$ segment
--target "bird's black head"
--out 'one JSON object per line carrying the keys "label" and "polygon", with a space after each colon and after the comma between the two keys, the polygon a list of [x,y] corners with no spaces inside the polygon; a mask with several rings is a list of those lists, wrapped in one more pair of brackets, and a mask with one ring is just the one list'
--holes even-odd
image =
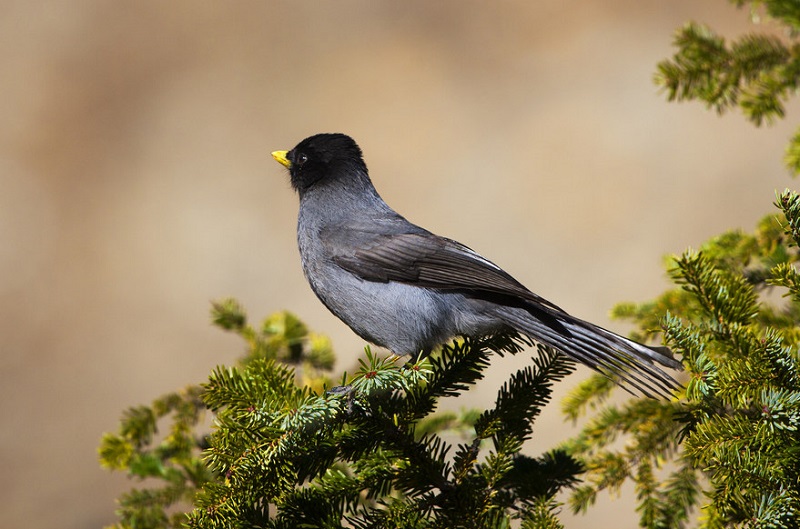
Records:
{"label": "bird's black head", "polygon": [[272,153],[274,158],[289,169],[292,187],[301,194],[319,183],[341,182],[347,184],[352,181],[368,179],[366,166],[363,160],[362,153],[355,141],[347,135],[338,133],[327,133],[314,135],[303,140],[290,151],[276,151]]}

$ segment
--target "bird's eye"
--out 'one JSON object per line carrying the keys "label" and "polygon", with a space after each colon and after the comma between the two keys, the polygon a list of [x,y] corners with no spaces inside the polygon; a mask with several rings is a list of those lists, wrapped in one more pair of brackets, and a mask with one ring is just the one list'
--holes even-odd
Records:
{"label": "bird's eye", "polygon": [[298,153],[296,157],[296,158],[295,162],[297,166],[302,166],[308,159],[307,155],[303,153]]}

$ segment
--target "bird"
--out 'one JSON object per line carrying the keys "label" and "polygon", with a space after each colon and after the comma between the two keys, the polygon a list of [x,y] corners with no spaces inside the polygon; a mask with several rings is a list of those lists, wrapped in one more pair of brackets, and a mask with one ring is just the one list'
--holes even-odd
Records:
{"label": "bird", "polygon": [[457,336],[484,336],[500,332],[515,332],[557,351],[605,375],[630,392],[632,388],[651,398],[667,396],[681,385],[661,367],[679,370],[683,368],[667,348],[641,344],[570,314],[527,288],[503,269],[465,245],[417,226],[392,209],[380,196],[371,179],[360,147],[350,136],[340,133],[322,133],[305,138],[289,151],[272,151],[273,158],[288,169],[290,184],[299,196],[297,238],[303,272],[314,293],[322,303],[360,337],[397,355],[419,357]]}

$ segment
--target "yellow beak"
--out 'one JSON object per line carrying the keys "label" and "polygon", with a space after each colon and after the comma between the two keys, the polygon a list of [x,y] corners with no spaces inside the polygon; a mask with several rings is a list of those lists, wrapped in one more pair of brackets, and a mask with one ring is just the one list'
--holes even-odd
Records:
{"label": "yellow beak", "polygon": [[278,162],[291,170],[292,163],[287,158],[288,151],[275,151],[271,153],[273,158]]}

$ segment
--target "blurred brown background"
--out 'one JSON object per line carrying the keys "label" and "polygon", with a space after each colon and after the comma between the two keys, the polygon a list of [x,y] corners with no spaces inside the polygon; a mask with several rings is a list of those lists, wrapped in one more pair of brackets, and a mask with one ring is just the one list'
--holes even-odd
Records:
{"label": "blurred brown background", "polygon": [[[0,6],[0,335],[2,340],[0,466],[4,472],[0,507],[5,527],[90,528],[113,522],[114,498],[131,483],[98,468],[95,451],[101,432],[115,429],[121,410],[186,384],[202,381],[215,365],[233,362],[243,348],[237,339],[209,326],[209,301],[231,295],[242,301],[255,321],[278,309],[290,309],[334,339],[342,369],[348,369],[364,344],[316,301],[300,272],[294,234],[296,201],[283,170],[268,155],[316,132],[346,131],[360,142],[377,186],[389,203],[415,222],[470,245],[567,310],[624,332],[625,324],[608,322],[607,311],[617,301],[649,299],[667,286],[660,259],[734,226],[748,229],[771,208],[774,190],[793,185],[780,161],[791,124],[756,130],[736,114],[721,119],[698,104],[669,105],[651,82],[656,62],[670,55],[673,30],[689,19],[704,21],[734,37],[751,28],[748,15],[724,2],[641,0],[601,2],[550,0],[484,3],[445,1],[230,2],[148,1],[11,2]],[[633,527],[619,515],[632,509],[630,499],[605,503],[587,517],[567,518],[569,527]],[[453,406],[488,406],[503,376],[529,357],[501,360],[491,377]],[[554,404],[538,426],[531,453],[550,448],[566,428]]]}

